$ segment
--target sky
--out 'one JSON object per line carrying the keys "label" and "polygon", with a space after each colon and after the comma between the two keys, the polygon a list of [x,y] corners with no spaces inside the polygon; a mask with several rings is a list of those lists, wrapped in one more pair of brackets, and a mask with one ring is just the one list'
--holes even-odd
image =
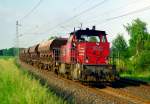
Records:
{"label": "sky", "polygon": [[[19,47],[26,47],[31,46],[40,42],[47,40],[49,37],[54,36],[68,37],[70,32],[74,31],[74,26],[77,30],[81,26],[81,22],[83,28],[92,28],[93,25],[95,25],[97,30],[101,30],[106,31],[108,39],[111,43],[118,33],[122,33],[125,38],[127,42],[130,37],[122,26],[128,24],[126,23],[131,23],[134,19],[139,18],[143,21],[147,23],[148,32],[150,30],[150,0],[41,0],[40,4],[36,7],[40,0],[0,0],[0,37],[1,35],[0,42],[0,49],[8,48],[16,46],[16,22],[18,19],[19,23],[18,31],[19,33]],[[144,11],[125,16],[111,20],[107,19],[123,15],[149,6],[149,9]]]}

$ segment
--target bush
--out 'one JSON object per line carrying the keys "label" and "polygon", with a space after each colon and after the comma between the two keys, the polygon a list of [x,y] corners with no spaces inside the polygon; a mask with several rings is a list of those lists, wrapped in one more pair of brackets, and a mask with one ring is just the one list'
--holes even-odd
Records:
{"label": "bush", "polygon": [[145,41],[144,46],[145,51],[146,50],[150,50],[150,39],[149,41]]}
{"label": "bush", "polygon": [[143,51],[142,51],[136,59],[136,68],[141,70],[146,69],[150,67],[150,52],[147,50]]}

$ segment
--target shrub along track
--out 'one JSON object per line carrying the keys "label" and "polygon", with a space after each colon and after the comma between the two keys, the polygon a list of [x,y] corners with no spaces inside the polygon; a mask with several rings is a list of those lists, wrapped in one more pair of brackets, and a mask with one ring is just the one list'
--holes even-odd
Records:
{"label": "shrub along track", "polygon": [[[116,83],[109,86],[109,85],[103,88],[102,86],[95,86],[91,88],[90,86],[86,86],[78,82],[69,80],[62,77],[58,76],[52,72],[51,72],[47,70],[42,70],[26,64],[22,62],[20,62],[21,66],[28,70],[29,72],[33,73],[37,76],[46,81],[50,88],[56,91],[59,95],[64,96],[65,99],[69,101],[73,100],[75,104],[149,104],[150,99],[149,101],[150,94],[147,94],[148,97],[145,98],[144,92],[141,91],[143,90],[139,90],[141,86],[130,86],[132,87],[140,91],[134,93],[142,92],[143,97],[139,96],[131,92],[130,89],[128,90],[128,86],[129,88],[131,87],[125,83],[126,84],[122,83],[122,84],[117,82],[117,85]],[[144,86],[148,91],[150,90],[150,86],[145,85],[141,85]],[[121,88],[116,88],[117,87],[124,84],[125,87],[123,89],[122,85]],[[115,89],[114,87],[115,86]]]}

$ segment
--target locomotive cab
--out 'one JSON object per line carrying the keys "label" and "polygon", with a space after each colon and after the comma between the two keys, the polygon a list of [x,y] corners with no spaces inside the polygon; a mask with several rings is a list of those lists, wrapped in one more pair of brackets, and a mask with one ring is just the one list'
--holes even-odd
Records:
{"label": "locomotive cab", "polygon": [[100,64],[109,64],[106,62],[108,62],[107,58],[109,55],[109,43],[107,41],[106,35],[104,31],[88,30],[83,30],[81,35],[80,32],[77,36],[77,51],[78,49],[77,58],[78,60],[77,61],[78,63],[94,65],[95,63],[95,65]]}
{"label": "locomotive cab", "polygon": [[109,48],[109,44],[107,40],[107,38],[105,32],[103,31],[91,30],[87,29],[85,30],[79,30],[75,32],[71,33],[66,46],[66,58],[65,62],[69,63],[73,63],[88,64],[92,64],[90,65],[97,64],[108,64]]}
{"label": "locomotive cab", "polygon": [[70,73],[74,79],[90,81],[97,81],[114,80],[115,67],[114,67],[108,63],[108,59],[110,52],[109,45],[109,41],[108,43],[105,31],[101,31],[92,29],[92,30],[87,29],[85,30],[78,30],[76,31],[71,33],[67,43],[66,45],[62,47],[63,58],[62,59],[63,65],[63,69],[65,69],[64,66],[66,65],[70,65],[71,69],[72,68]]}

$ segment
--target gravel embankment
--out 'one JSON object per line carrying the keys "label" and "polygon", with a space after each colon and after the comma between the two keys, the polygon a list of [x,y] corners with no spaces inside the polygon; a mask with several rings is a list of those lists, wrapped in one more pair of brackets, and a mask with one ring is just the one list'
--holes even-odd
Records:
{"label": "gravel embankment", "polygon": [[113,96],[113,94],[109,93],[99,90],[94,89],[87,86],[85,86],[77,82],[72,81],[61,77],[56,75],[52,72],[45,70],[40,70],[31,66],[27,65],[23,63],[21,63],[22,67],[26,68],[26,69],[32,73],[33,73],[37,76],[43,79],[47,82],[51,89],[55,90],[59,95],[64,96],[65,99],[69,101],[72,101],[72,99],[75,104],[135,104],[136,102],[131,101],[118,96]]}

